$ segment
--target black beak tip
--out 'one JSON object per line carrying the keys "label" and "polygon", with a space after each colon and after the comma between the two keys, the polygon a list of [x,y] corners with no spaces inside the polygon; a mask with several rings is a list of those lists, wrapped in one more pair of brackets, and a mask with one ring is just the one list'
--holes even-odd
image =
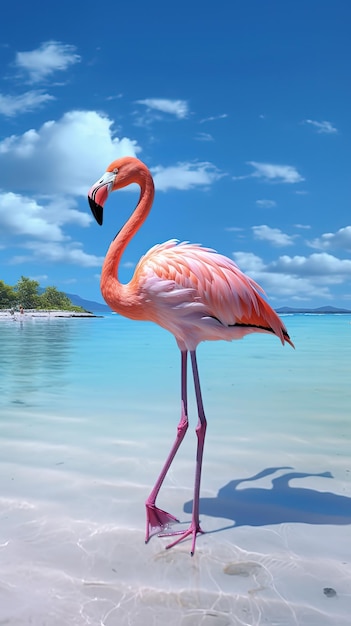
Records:
{"label": "black beak tip", "polygon": [[89,205],[93,215],[98,224],[101,226],[103,222],[103,207],[98,204],[89,196],[88,197]]}

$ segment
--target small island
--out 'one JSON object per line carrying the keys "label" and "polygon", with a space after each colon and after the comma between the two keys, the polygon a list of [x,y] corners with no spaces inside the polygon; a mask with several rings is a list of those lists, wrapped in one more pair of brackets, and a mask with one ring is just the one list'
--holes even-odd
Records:
{"label": "small island", "polygon": [[80,318],[95,317],[97,316],[80,306],[75,305],[68,297],[65,293],[58,291],[56,287],[50,286],[44,289],[40,287],[39,282],[26,277],[22,276],[13,287],[0,280],[0,318],[4,319],[22,319],[25,317],[69,317]]}
{"label": "small island", "polygon": [[279,314],[312,314],[316,315],[317,314],[324,315],[329,314],[327,315],[338,314],[351,314],[351,310],[329,306],[322,306],[324,307],[313,308],[315,309],[306,308],[302,308],[282,307],[275,310]]}

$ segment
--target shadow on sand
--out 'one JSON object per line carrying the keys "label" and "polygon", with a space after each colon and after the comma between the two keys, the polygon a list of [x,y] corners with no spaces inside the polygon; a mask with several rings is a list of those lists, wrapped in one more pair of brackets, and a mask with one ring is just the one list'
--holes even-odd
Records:
{"label": "shadow on sand", "polygon": [[[231,481],[219,490],[217,497],[200,499],[200,513],[219,518],[232,519],[234,527],[243,526],[261,526],[292,522],[311,524],[327,524],[342,525],[351,524],[351,498],[328,492],[323,492],[303,487],[291,487],[289,483],[292,479],[302,479],[314,476],[333,479],[332,473],[328,472],[314,474],[291,471],[272,479],[270,488],[254,487],[237,488],[242,484],[256,481],[282,470],[292,470],[292,467],[275,467],[266,469],[251,477]],[[189,501],[184,504],[184,512],[191,513],[193,501]]]}

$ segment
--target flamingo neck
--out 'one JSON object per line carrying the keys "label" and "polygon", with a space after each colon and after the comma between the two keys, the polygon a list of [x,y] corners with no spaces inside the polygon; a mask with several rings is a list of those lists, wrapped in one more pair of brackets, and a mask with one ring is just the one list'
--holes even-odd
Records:
{"label": "flamingo neck", "polygon": [[127,284],[122,284],[118,278],[118,270],[121,258],[129,242],[140,228],[150,212],[152,206],[154,195],[154,184],[150,172],[145,168],[139,172],[137,176],[130,183],[137,183],[140,187],[140,194],[138,204],[130,217],[113,240],[108,251],[103,265],[100,284],[103,297],[109,306],[114,310],[128,317],[131,317],[130,313],[134,305],[137,304],[134,278]]}

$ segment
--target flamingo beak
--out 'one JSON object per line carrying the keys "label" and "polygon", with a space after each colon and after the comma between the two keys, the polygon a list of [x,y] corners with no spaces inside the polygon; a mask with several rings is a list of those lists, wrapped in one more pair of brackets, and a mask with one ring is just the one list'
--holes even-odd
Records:
{"label": "flamingo beak", "polygon": [[109,194],[112,189],[114,181],[116,176],[116,172],[106,172],[90,189],[88,193],[88,199],[90,208],[94,217],[99,225],[102,225],[103,221],[103,208]]}
{"label": "flamingo beak", "polygon": [[97,223],[101,226],[103,222],[103,207],[98,204],[89,196],[88,197],[89,205],[93,215]]}

